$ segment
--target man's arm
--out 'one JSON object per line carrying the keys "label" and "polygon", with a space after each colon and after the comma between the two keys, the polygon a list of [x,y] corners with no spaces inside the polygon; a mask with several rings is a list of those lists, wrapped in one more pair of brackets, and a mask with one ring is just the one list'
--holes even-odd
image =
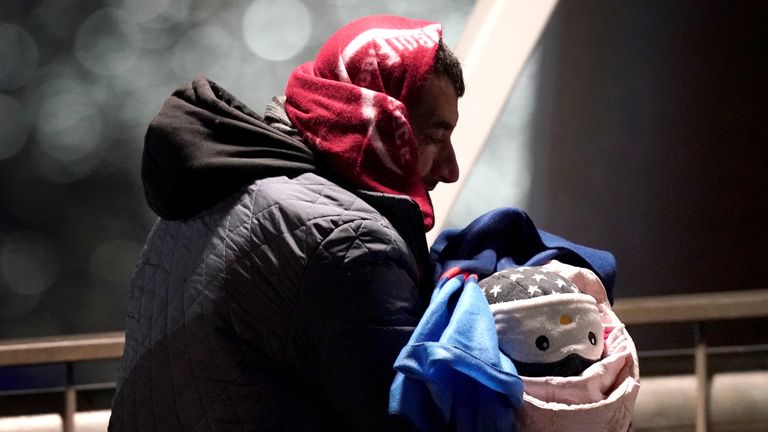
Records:
{"label": "man's arm", "polygon": [[339,227],[323,241],[309,263],[290,332],[288,352],[289,360],[313,389],[334,409],[339,421],[357,430],[385,430],[393,424],[387,413],[389,389],[394,375],[393,364],[399,352],[409,339],[423,311],[417,288],[417,266],[406,245],[397,233],[377,222],[358,220]]}

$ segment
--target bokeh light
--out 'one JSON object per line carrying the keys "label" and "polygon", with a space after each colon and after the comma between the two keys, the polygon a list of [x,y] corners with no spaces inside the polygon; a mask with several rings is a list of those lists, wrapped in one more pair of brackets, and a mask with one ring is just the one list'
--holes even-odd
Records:
{"label": "bokeh light", "polygon": [[34,159],[32,168],[38,177],[52,183],[64,184],[69,183],[73,183],[86,178],[94,172],[99,167],[99,163],[102,159],[96,155],[92,154],[87,157],[70,161],[65,161],[43,154]]}
{"label": "bokeh light", "polygon": [[159,16],[169,9],[173,1],[174,0],[122,0],[119,7],[125,14],[128,18],[137,23],[142,23],[147,22]]}
{"label": "bokeh light", "polygon": [[34,27],[29,27],[35,31],[36,36],[43,38],[53,36],[52,40],[45,41],[41,39],[41,48],[50,46],[50,41],[55,41],[70,40],[73,34],[75,34],[80,23],[88,14],[87,8],[73,7],[72,0],[43,0],[38,2],[27,2],[31,4],[34,3],[34,8],[29,15],[35,23]]}
{"label": "bokeh light", "polygon": [[241,56],[234,55],[238,48],[237,41],[226,31],[220,28],[211,26],[206,26],[193,29],[184,37],[174,49],[171,61],[173,69],[179,78],[183,80],[189,80],[196,75],[204,74],[220,84],[225,85],[233,81],[239,73],[241,62]]}
{"label": "bokeh light", "polygon": [[37,44],[30,34],[22,28],[16,25],[8,23],[0,23],[0,91],[7,91],[16,89],[26,84],[35,73],[39,59],[39,52]]}
{"label": "bokeh light", "polygon": [[[161,50],[169,48],[176,42],[177,36],[172,28],[167,27],[149,26],[146,24],[141,24],[141,30],[138,35],[137,43],[140,48],[147,50]],[[122,70],[124,71],[130,69],[130,66]],[[133,63],[134,65],[139,61]]]}
{"label": "bokeh light", "polygon": [[27,122],[24,113],[24,108],[13,98],[0,94],[0,160],[11,158],[21,150],[26,142],[28,131]]}
{"label": "bokeh light", "polygon": [[360,0],[325,0],[327,3],[338,6],[346,6],[360,2]]}
{"label": "bokeh light", "polygon": [[[300,0],[256,0],[247,10],[243,18],[243,30],[244,38],[249,48],[257,55],[267,60],[280,61],[292,58],[305,48],[309,40],[312,30],[312,22],[310,13],[306,6]],[[270,35],[280,35],[280,37],[274,37]]]}
{"label": "bokeh light", "polygon": [[59,269],[57,257],[51,251],[51,246],[33,235],[18,234],[18,235],[3,242],[0,246],[0,278],[11,291],[21,295],[37,295],[49,288],[57,276]]}
{"label": "bokeh light", "polygon": [[[341,0],[326,0],[336,4],[336,14],[341,23],[346,23],[363,16],[375,14],[395,15],[430,21],[437,21],[443,24],[445,29],[449,26],[444,17],[459,12],[466,18],[469,9],[461,2],[456,2],[450,7],[445,7],[445,2],[440,0],[422,0],[418,1],[408,0],[391,0],[376,3]],[[463,21],[461,27],[463,28]]]}
{"label": "bokeh light", "polygon": [[[112,104],[109,109],[110,118],[124,126],[118,130],[109,131],[112,138],[120,138],[124,145],[130,145],[138,156],[142,147],[144,134],[150,122],[160,109],[163,102],[179,84],[171,80],[159,81],[149,80],[133,80],[124,82],[112,91],[120,95],[120,103]],[[136,71],[136,76],[140,76],[140,71]],[[191,80],[191,75],[185,79]]]}
{"label": "bokeh light", "polygon": [[[163,11],[149,19],[141,22],[143,28],[169,28],[175,25],[182,24],[188,21],[190,13],[190,0],[171,0]],[[127,6],[132,0],[125,0],[124,3]]]}
{"label": "bokeh light", "polygon": [[[229,5],[233,5],[237,2],[226,2],[199,0],[187,0],[185,22],[190,23],[194,23],[207,22],[223,9]],[[240,1],[240,6],[241,8],[244,1]]]}
{"label": "bokeh light", "polygon": [[98,247],[96,249],[90,258],[88,266],[91,276],[103,283],[108,283],[122,285],[130,279],[136,265],[142,246],[140,242],[124,239],[114,239],[105,242]]}
{"label": "bokeh light", "polygon": [[97,74],[112,75],[118,73],[132,64],[138,52],[139,30],[135,23],[130,20],[124,13],[116,9],[106,8],[95,12],[85,20],[78,30],[75,41],[75,54],[82,64],[89,70]]}
{"label": "bokeh light", "polygon": [[6,319],[10,319],[22,317],[28,314],[37,307],[41,299],[42,295],[23,295],[10,291],[6,291],[0,290],[0,318]]}
{"label": "bokeh light", "polygon": [[92,98],[88,86],[82,82],[62,77],[48,82],[40,88],[40,105],[36,125],[36,137],[41,149],[50,157],[63,161],[70,162],[82,159],[95,150],[101,144],[102,130],[102,115],[99,101]]}

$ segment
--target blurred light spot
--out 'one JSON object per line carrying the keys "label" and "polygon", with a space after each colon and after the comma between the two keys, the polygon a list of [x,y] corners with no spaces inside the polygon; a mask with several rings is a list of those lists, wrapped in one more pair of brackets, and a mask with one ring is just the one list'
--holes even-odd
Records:
{"label": "blurred light spot", "polygon": [[245,40],[249,48],[256,54],[268,60],[279,61],[290,59],[299,53],[308,43],[311,33],[312,24],[310,12],[300,0],[256,0],[247,10],[243,18],[243,31]]}
{"label": "blurred light spot", "polygon": [[5,292],[0,289],[0,318],[9,319],[21,317],[34,310],[40,301],[42,295],[21,295],[14,292]]}
{"label": "blurred light spot", "polygon": [[90,258],[88,267],[91,274],[101,280],[121,284],[127,284],[134,271],[140,252],[142,248],[142,244],[132,241],[119,239],[105,242],[96,249]]}
{"label": "blurred light spot", "polygon": [[203,74],[223,85],[227,84],[234,80],[239,72],[241,64],[240,56],[235,54],[238,48],[237,43],[231,35],[221,28],[205,26],[191,30],[179,43],[175,48],[172,57],[172,66],[175,73],[181,78],[187,80],[198,74]]}
{"label": "blurred light spot", "polygon": [[71,0],[43,0],[36,3],[35,9],[28,15],[34,20],[35,34],[40,35],[46,33],[62,41],[66,40],[69,45],[72,35],[76,33],[77,28],[84,17],[82,8],[74,7]]}
{"label": "blurred light spot", "polygon": [[445,25],[444,17],[449,13],[463,7],[462,4],[470,4],[475,2],[461,1],[453,1],[450,7],[446,7],[446,2],[439,0],[390,0],[379,2],[361,2],[345,0],[326,0],[335,4],[335,9],[336,15],[339,21],[346,23],[361,17],[376,14],[393,15],[427,19],[431,21],[439,22]]}
{"label": "blurred light spot", "polygon": [[35,80],[39,83],[32,89],[35,112],[37,111],[45,100],[63,93],[81,94],[86,98],[94,102],[102,103],[114,99],[114,95],[108,89],[114,81],[113,77],[95,77],[83,70],[71,56],[62,56],[55,61],[42,67]]}
{"label": "blurred light spot", "polygon": [[113,9],[103,9],[96,12],[86,19],[78,30],[75,41],[75,54],[82,64],[91,71],[98,74],[111,75],[118,73],[133,63],[138,50],[138,27],[127,18],[121,11]]}
{"label": "blurred light spot", "polygon": [[[274,95],[276,90],[283,91],[286,79],[296,65],[289,62],[250,61],[243,64],[240,70],[240,74],[236,83],[231,88],[243,90],[237,90],[237,97],[248,106],[259,112]],[[253,78],[258,76],[258,80]]]}
{"label": "blurred light spot", "polygon": [[14,99],[4,95],[0,94],[0,160],[9,159],[19,152],[24,145],[28,134],[27,129],[28,129],[22,106]]}
{"label": "blurred light spot", "polygon": [[34,170],[39,177],[53,183],[65,184],[74,182],[82,179],[93,173],[93,171],[101,167],[99,155],[92,154],[87,157],[72,161],[63,161],[46,155],[42,155],[36,158],[33,163]]}
{"label": "blurred light spot", "polygon": [[30,123],[34,122],[34,134],[36,139],[29,142],[35,144],[38,151],[34,153],[35,158],[33,162],[35,170],[42,178],[58,183],[66,183],[81,179],[91,173],[98,165],[111,142],[110,135],[121,130],[120,125],[110,117],[112,111],[109,104],[121,104],[120,96],[112,90],[114,79],[103,77],[94,77],[87,81],[81,78],[81,74],[91,75],[76,65],[72,68],[72,59],[65,56],[55,62],[42,68],[38,76],[41,84],[33,88],[28,102],[31,113]]}
{"label": "blurred light spot", "polygon": [[[186,22],[209,22],[211,18],[217,14],[229,4],[235,4],[239,2],[204,1],[199,1],[191,0],[187,12]],[[245,3],[243,0],[238,3]]]}
{"label": "blurred light spot", "polygon": [[165,50],[170,48],[176,40],[176,33],[171,27],[146,27],[145,25],[140,33],[137,41],[138,45],[142,48],[156,50]]}
{"label": "blurred light spot", "polygon": [[160,13],[147,20],[141,22],[143,28],[166,29],[176,24],[189,22],[190,16],[190,0],[170,0],[166,8]]}
{"label": "blurred light spot", "polygon": [[359,0],[325,0],[327,3],[338,6],[346,6],[354,4],[359,2]]}
{"label": "blurred light spot", "polygon": [[120,7],[127,17],[138,23],[144,23],[162,14],[170,7],[172,0],[122,0]]}
{"label": "blurred light spot", "polygon": [[35,41],[25,30],[18,26],[11,24],[5,23],[0,25],[0,91],[6,91],[15,89],[24,85],[30,80],[37,68],[39,57],[39,53],[37,45]]}
{"label": "blurred light spot", "polygon": [[418,1],[408,0],[388,0],[387,2],[383,2],[387,9],[388,13],[395,15],[418,17],[422,17],[427,16],[436,21],[442,23],[442,12],[451,8],[446,8],[443,1],[437,0],[422,0]]}
{"label": "blurred light spot", "polygon": [[[329,35],[336,31],[339,27],[338,23],[345,24],[362,17],[377,14],[391,14],[385,2],[352,2],[350,3],[337,3],[332,8],[335,13],[337,23],[329,28]],[[409,14],[403,14],[403,16],[414,16]]]}
{"label": "blurred light spot", "polygon": [[50,245],[30,237],[20,236],[5,242],[0,249],[0,278],[5,281],[8,288],[18,294],[25,295],[33,295],[40,294],[51,286],[58,274],[58,263]]}
{"label": "blurred light spot", "polygon": [[88,87],[76,81],[59,79],[48,82],[42,94],[36,125],[36,136],[42,150],[53,158],[68,162],[83,158],[92,152],[101,144],[102,132],[102,117],[99,103],[91,99]]}
{"label": "blurred light spot", "polygon": [[[147,126],[160,109],[164,99],[169,96],[177,84],[169,83],[151,83],[143,82],[145,85],[131,85],[115,90],[120,94],[121,102],[112,109],[116,121],[121,123],[121,138],[131,137],[126,144],[139,146],[139,151],[143,145],[143,136],[146,131]],[[188,79],[193,78],[189,75]]]}

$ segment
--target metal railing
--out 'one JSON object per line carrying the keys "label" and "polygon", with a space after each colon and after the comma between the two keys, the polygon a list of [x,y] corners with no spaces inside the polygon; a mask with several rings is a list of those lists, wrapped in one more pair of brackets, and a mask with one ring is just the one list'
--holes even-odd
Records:
{"label": "metal railing", "polygon": [[66,364],[66,385],[63,393],[64,397],[64,409],[62,415],[63,432],[75,432],[74,420],[77,409],[76,388],[73,377],[73,366],[76,362],[121,358],[124,345],[124,332],[112,332],[110,333],[87,334],[81,335],[0,341],[0,367],[11,366],[24,366],[46,364]]}
{"label": "metal railing", "polygon": [[711,349],[707,345],[702,328],[703,322],[737,319],[768,317],[768,289],[647,297],[617,300],[614,310],[625,325],[641,325],[692,322],[695,326],[694,371],[697,383],[695,414],[696,432],[707,432],[709,428],[710,412],[710,376],[708,362],[708,354]]}
{"label": "metal railing", "polygon": [[[704,322],[748,318],[768,317],[768,289],[757,290],[646,297],[617,300],[614,309],[622,321],[628,325],[642,325],[686,322],[695,324],[697,338],[694,350],[694,371],[697,379],[696,432],[707,432],[709,419],[710,377],[708,367],[708,354],[710,350],[722,350],[722,348],[708,348],[701,331],[701,326]],[[0,341],[0,367],[59,363],[67,366],[67,384],[64,391],[64,410],[62,416],[64,432],[74,432],[74,417],[77,410],[76,395],[77,388],[74,384],[72,373],[73,365],[78,362],[121,358],[124,345],[124,334],[120,332]]]}

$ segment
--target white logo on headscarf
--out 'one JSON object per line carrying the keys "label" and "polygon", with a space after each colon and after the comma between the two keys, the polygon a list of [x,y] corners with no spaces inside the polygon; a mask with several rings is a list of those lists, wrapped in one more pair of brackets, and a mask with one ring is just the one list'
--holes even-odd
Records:
{"label": "white logo on headscarf", "polygon": [[[362,113],[364,118],[368,125],[368,136],[372,146],[379,158],[385,166],[395,173],[402,176],[403,174],[402,168],[393,160],[391,156],[380,137],[376,125],[376,117],[377,111],[374,105],[374,98],[377,93],[365,88],[361,88]],[[402,131],[399,127],[395,134],[395,141],[394,146],[407,148],[401,140]],[[399,155],[405,162],[410,156],[410,151],[399,151]],[[393,113],[396,119],[405,121],[404,117],[400,111],[397,110]]]}
{"label": "white logo on headscarf", "polygon": [[[431,48],[439,42],[441,25],[436,23],[422,28],[412,29],[371,29],[364,32],[351,41],[343,51],[339,59],[338,72],[340,77],[343,81],[350,82],[346,67],[347,61],[355,55],[361,49],[371,41],[375,41],[379,47],[379,53],[384,55],[383,63],[388,66],[401,62],[401,57],[397,52],[412,51],[420,45],[426,48]],[[375,62],[375,57],[371,60]]]}

